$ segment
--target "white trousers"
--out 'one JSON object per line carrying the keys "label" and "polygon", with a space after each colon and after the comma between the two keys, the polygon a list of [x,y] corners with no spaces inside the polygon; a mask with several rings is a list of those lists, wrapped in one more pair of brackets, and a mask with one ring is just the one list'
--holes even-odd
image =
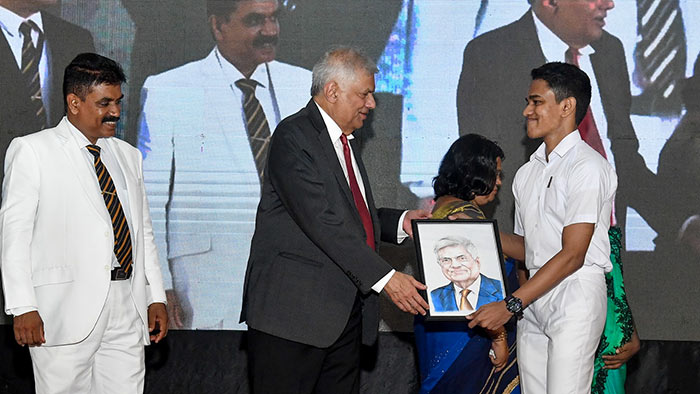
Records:
{"label": "white trousers", "polygon": [[110,394],[138,394],[143,393],[145,371],[143,336],[143,325],[131,297],[130,280],[110,281],[110,288],[106,302],[94,328],[86,339],[76,344],[47,347],[43,346],[30,348],[37,394]]}
{"label": "white trousers", "polygon": [[523,394],[590,394],[594,367],[594,358],[604,327],[606,316],[606,285],[602,269],[584,266],[526,308],[517,328],[517,353]]}

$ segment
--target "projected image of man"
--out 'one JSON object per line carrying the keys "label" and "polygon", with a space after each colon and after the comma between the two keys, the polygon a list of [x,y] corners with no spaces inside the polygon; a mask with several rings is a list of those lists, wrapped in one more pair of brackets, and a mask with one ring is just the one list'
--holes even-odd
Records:
{"label": "projected image of man", "polygon": [[[88,31],[50,14],[44,10],[57,3],[57,0],[0,0],[0,81],[3,93],[0,97],[0,162],[4,162],[4,155],[12,138],[57,125],[65,113],[61,86],[64,69],[77,54],[85,52],[94,52],[93,38]],[[0,172],[0,183],[3,176]]]}
{"label": "projected image of man", "polygon": [[210,26],[216,45],[207,57],[148,78],[142,90],[143,108],[140,121],[140,147],[145,156],[144,168],[159,251],[168,265],[165,275],[173,326],[179,328],[246,328],[237,321],[241,303],[242,285],[267,156],[268,143],[274,129],[282,118],[295,112],[307,103],[312,74],[308,70],[276,61],[277,45],[280,32],[278,23],[279,5],[276,0],[208,0],[207,5]]}
{"label": "projected image of man", "polygon": [[[457,96],[457,108],[460,134],[481,133],[498,142],[510,158],[504,165],[504,172],[512,174],[534,151],[541,140],[528,140],[525,135],[525,124],[522,118],[522,101],[517,94],[504,96],[503,91],[524,92],[528,91],[528,71],[547,62],[559,61],[576,64],[591,78],[592,92],[589,120],[584,123],[594,125],[581,131],[583,139],[611,163],[620,177],[620,183],[614,206],[613,224],[624,230],[628,207],[633,207],[654,229],[661,216],[649,196],[657,195],[652,186],[655,178],[639,153],[639,143],[630,119],[631,99],[629,77],[623,46],[619,39],[604,30],[607,14],[615,9],[613,0],[582,1],[578,0],[530,0],[531,8],[517,21],[484,34],[469,42],[465,49]],[[513,197],[502,192],[496,216],[500,223],[512,223]],[[506,177],[503,188],[511,188]],[[646,191],[640,194],[640,186]]]}
{"label": "projected image of man", "polygon": [[431,291],[431,298],[434,309],[438,312],[453,311],[472,311],[487,303],[503,299],[501,288],[501,282],[481,274],[481,264],[476,246],[469,239],[455,236],[442,238],[436,242],[434,249],[437,260],[443,274],[451,283]]}

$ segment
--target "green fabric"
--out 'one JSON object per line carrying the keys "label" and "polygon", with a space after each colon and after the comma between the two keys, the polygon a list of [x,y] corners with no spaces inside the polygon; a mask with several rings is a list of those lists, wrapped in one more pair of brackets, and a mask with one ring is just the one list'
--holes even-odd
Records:
{"label": "green fabric", "polygon": [[610,370],[604,369],[602,355],[607,354],[615,354],[616,349],[630,340],[634,327],[631,312],[627,301],[624,287],[622,262],[620,258],[621,238],[621,229],[613,226],[609,231],[611,250],[612,271],[606,274],[607,294],[607,313],[605,327],[596,355],[592,388],[592,394],[625,394],[624,388],[626,377],[626,364],[618,369]]}

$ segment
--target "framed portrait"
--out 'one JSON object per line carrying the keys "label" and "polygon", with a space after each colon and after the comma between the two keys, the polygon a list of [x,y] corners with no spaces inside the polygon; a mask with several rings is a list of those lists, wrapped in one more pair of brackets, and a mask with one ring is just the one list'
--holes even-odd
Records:
{"label": "framed portrait", "polygon": [[418,261],[418,269],[420,280],[428,287],[424,295],[430,306],[427,320],[462,320],[486,304],[504,299],[509,292],[497,224],[495,220],[466,219],[462,220],[414,220],[412,226]]}

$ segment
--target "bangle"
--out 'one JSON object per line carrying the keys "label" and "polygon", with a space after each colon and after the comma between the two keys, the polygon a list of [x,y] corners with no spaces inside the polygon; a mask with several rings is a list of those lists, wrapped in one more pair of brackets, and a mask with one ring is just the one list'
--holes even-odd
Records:
{"label": "bangle", "polygon": [[492,341],[497,342],[504,341],[502,340],[507,340],[508,335],[506,330],[504,329],[503,329],[496,334],[496,335],[491,337]]}

